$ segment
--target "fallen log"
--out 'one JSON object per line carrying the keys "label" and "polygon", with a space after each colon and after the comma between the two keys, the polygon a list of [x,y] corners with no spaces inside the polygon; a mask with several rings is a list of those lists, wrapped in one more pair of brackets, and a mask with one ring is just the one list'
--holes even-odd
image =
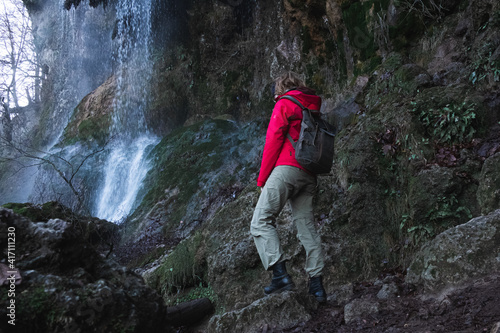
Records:
{"label": "fallen log", "polygon": [[183,326],[192,326],[198,323],[204,319],[208,315],[213,313],[214,307],[211,301],[207,298],[201,298],[179,304],[175,306],[167,308],[167,322],[171,325],[176,327]]}

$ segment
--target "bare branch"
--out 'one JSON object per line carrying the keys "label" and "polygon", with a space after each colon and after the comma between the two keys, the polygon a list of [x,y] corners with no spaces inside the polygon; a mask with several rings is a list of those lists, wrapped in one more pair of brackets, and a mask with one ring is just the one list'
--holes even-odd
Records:
{"label": "bare branch", "polygon": [[[75,187],[75,177],[87,161],[104,150],[109,141],[109,140],[102,146],[95,149],[81,159],[79,163],[73,163],[58,153],[43,152],[37,149],[26,148],[14,143],[7,138],[0,136],[0,141],[3,142],[3,147],[14,153],[12,157],[0,157],[0,163],[14,163],[18,165],[17,173],[22,169],[35,166],[49,165],[67,185],[75,196],[78,202],[79,207],[83,207],[83,194]],[[33,163],[25,164],[21,161],[22,159],[34,161]]]}

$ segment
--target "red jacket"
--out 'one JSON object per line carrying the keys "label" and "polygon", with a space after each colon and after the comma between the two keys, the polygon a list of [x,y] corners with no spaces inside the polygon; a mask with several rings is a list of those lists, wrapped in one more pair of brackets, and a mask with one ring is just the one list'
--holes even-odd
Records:
{"label": "red jacket", "polygon": [[[259,187],[264,186],[269,176],[274,168],[279,165],[285,165],[294,166],[304,170],[295,159],[295,150],[287,137],[288,131],[295,142],[299,138],[302,116],[302,110],[297,104],[287,99],[281,99],[275,105],[267,131],[260,172],[257,181]],[[319,112],[321,105],[321,98],[315,94],[314,90],[307,88],[297,88],[277,97],[276,100],[285,95],[289,95],[294,97],[303,104],[303,106],[311,110],[315,110]]]}

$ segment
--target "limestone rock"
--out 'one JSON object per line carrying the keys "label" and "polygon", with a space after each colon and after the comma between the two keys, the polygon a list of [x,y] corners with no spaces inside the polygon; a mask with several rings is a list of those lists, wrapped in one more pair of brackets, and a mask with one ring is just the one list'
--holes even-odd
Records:
{"label": "limestone rock", "polygon": [[364,315],[368,315],[378,313],[379,309],[379,303],[370,299],[356,299],[344,306],[344,318],[346,323],[348,324],[352,322],[358,318],[360,318]]}
{"label": "limestone rock", "polygon": [[408,270],[406,282],[423,286],[427,291],[438,291],[447,286],[458,285],[472,278],[477,278],[500,269],[500,210],[496,210],[488,215],[476,217],[469,222],[447,230],[439,235],[433,240],[423,245],[420,251],[415,257]]}
{"label": "limestone rock", "polygon": [[379,292],[378,291],[377,298],[380,299],[387,299],[395,296],[398,292],[398,288],[396,284],[394,283],[390,283],[388,284],[384,284]]}
{"label": "limestone rock", "polygon": [[206,331],[212,333],[236,332],[249,333],[253,333],[262,332],[264,327],[269,327],[273,329],[280,329],[292,327],[311,318],[310,311],[314,310],[317,306],[316,301],[311,297],[307,295],[294,292],[284,292],[284,293],[272,295],[262,298],[243,308],[212,317]]}

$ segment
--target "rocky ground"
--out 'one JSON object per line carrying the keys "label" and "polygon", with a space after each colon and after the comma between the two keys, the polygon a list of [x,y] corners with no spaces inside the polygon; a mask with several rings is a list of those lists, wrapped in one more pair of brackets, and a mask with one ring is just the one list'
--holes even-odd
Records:
{"label": "rocky ground", "polygon": [[[254,331],[265,333],[281,332],[290,333],[336,332],[385,332],[389,333],[404,332],[455,332],[466,333],[481,332],[496,333],[500,332],[500,274],[494,274],[471,282],[458,288],[451,289],[438,295],[425,295],[416,291],[413,287],[405,283],[403,274],[385,274],[374,283],[358,283],[352,286],[353,292],[348,301],[336,301],[336,292],[330,293],[327,303],[316,308],[311,314],[311,319],[286,329],[279,329],[270,325],[264,325]],[[178,333],[198,333],[205,332],[205,328],[199,326],[195,328],[183,327],[176,328]],[[381,284],[388,281],[397,288],[388,295],[382,291]]]}
{"label": "rocky ground", "polygon": [[[361,283],[354,286],[354,298],[359,307],[353,314],[351,307],[352,301],[347,304],[339,304],[331,300],[316,310],[311,320],[282,331],[287,332],[406,332],[500,332],[500,275],[496,274],[472,282],[462,287],[454,289],[440,295],[422,295],[407,285],[401,275],[386,276],[384,279],[392,280],[396,285],[398,291],[394,296],[387,299],[380,299],[380,285],[372,283]],[[271,329],[266,332],[276,332]],[[357,310],[360,317],[356,316]]]}

